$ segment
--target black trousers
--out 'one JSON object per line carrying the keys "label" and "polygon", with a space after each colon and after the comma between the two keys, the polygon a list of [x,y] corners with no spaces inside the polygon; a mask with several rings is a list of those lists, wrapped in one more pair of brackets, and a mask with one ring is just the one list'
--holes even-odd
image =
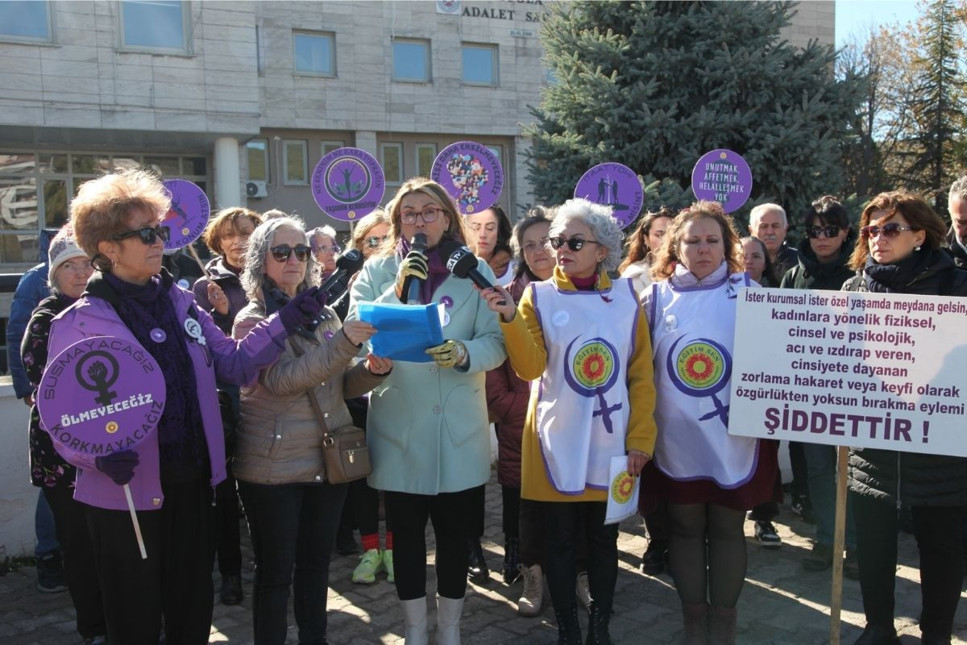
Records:
{"label": "black trousers", "polygon": [[425,531],[428,520],[432,522],[436,543],[436,567],[438,595],[455,600],[464,597],[467,583],[468,554],[466,545],[471,533],[471,524],[478,509],[473,505],[480,490],[475,488],[457,492],[423,495],[385,491],[387,510],[392,519],[394,540],[393,555],[396,590],[401,601],[426,597],[426,546]]}
{"label": "black trousers", "polygon": [[[544,503],[525,499],[519,499],[519,542],[521,564],[528,567],[537,564],[544,566],[545,536]],[[521,490],[516,489],[518,496]]]}
{"label": "black trousers", "polygon": [[222,576],[240,574],[242,561],[240,545],[241,534],[240,527],[239,499],[236,487],[236,481],[229,470],[226,480],[217,485],[215,489],[216,502],[215,509],[215,531],[218,568]]}
{"label": "black trousers", "polygon": [[266,485],[239,481],[239,491],[246,510],[256,563],[256,575],[252,604],[255,642],[259,645],[282,645],[286,642],[289,587],[293,587],[294,612],[299,632],[299,643],[303,645],[319,645],[326,642],[329,565],[348,485],[333,485],[325,483]]}
{"label": "black trousers", "polygon": [[[919,548],[922,603],[920,626],[923,636],[939,639],[951,638],[953,620],[959,599],[963,577],[963,552],[962,532],[965,509],[961,507],[912,506],[914,533]],[[857,553],[864,610],[868,623],[888,632],[893,630],[895,574],[897,559],[898,512],[895,504],[887,500],[879,500],[850,491],[856,529]]]}
{"label": "black trousers", "polygon": [[127,645],[157,645],[164,618],[167,645],[204,645],[208,643],[213,607],[212,569],[214,558],[212,489],[207,481],[196,481],[164,485],[164,503],[158,511],[141,511],[137,513],[147,553],[147,559],[141,559],[129,512],[87,506],[86,510],[98,579],[101,589],[109,642]]}
{"label": "black trousers", "polygon": [[587,569],[590,594],[595,604],[604,615],[610,615],[617,578],[618,560],[617,540],[619,529],[618,523],[605,525],[606,502],[544,502],[546,545],[545,570],[554,608],[557,613],[564,613],[573,608],[576,602],[575,589],[577,572],[576,557],[582,535],[587,539]]}
{"label": "black trousers", "polygon": [[86,520],[87,505],[73,500],[73,488],[42,488],[43,493],[54,515],[56,534],[61,547],[66,582],[75,609],[77,630],[83,639],[107,634],[100,587],[98,580],[93,547]]}

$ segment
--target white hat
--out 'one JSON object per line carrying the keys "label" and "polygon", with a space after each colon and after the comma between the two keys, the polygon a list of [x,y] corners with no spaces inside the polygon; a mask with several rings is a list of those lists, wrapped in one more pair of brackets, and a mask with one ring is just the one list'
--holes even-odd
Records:
{"label": "white hat", "polygon": [[88,258],[87,254],[81,249],[77,245],[72,233],[70,225],[62,227],[51,242],[48,253],[49,263],[49,270],[48,274],[52,280],[57,270],[62,264],[71,259],[79,257]]}

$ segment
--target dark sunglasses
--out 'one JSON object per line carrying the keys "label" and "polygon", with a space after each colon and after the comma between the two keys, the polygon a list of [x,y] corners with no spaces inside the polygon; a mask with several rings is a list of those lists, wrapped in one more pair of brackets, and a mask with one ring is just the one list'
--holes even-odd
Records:
{"label": "dark sunglasses", "polygon": [[807,236],[812,239],[819,238],[822,234],[827,238],[832,238],[838,236],[841,228],[837,225],[828,225],[824,226],[814,226],[806,229]]}
{"label": "dark sunglasses", "polygon": [[139,236],[142,243],[149,246],[154,244],[159,237],[164,242],[169,241],[170,233],[170,228],[159,225],[155,227],[143,227],[120,234],[113,237],[114,241],[120,241],[135,236]]}
{"label": "dark sunglasses", "polygon": [[371,248],[375,248],[381,245],[385,240],[386,236],[371,236],[366,238],[365,242],[367,246]]}
{"label": "dark sunglasses", "polygon": [[860,228],[860,232],[863,239],[871,239],[882,235],[889,239],[896,238],[902,232],[916,230],[908,226],[904,226],[896,222],[890,222],[882,226],[871,225]]}
{"label": "dark sunglasses", "polygon": [[307,262],[311,254],[311,247],[301,244],[294,247],[286,245],[281,245],[270,248],[269,250],[274,260],[281,263],[286,263],[294,251],[296,258],[299,262]]}
{"label": "dark sunglasses", "polygon": [[567,239],[560,237],[551,238],[547,241],[554,250],[558,250],[562,246],[566,244],[570,250],[576,252],[582,249],[585,244],[600,244],[597,241],[574,237]]}

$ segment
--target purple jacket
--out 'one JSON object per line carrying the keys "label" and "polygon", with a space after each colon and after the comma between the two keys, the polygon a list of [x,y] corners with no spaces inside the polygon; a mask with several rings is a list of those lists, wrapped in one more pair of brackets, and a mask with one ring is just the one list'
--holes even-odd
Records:
{"label": "purple jacket", "polygon": [[[169,290],[179,320],[187,319],[189,307],[193,308],[202,327],[207,346],[192,342],[186,344],[194,369],[204,430],[212,472],[212,487],[226,478],[224,437],[216,390],[216,377],[223,382],[244,385],[254,382],[262,368],[272,365],[283,350],[287,334],[277,316],[272,316],[256,326],[244,339],[237,341],[227,337],[216,325],[211,316],[195,305],[192,293],[172,284]],[[75,304],[54,318],[51,327],[48,356],[52,359],[68,346],[84,338],[95,336],[114,336],[138,343],[135,337],[118,316],[113,306],[105,299],[85,293]],[[91,455],[73,450],[54,439],[57,450],[66,461],[78,467],[74,499],[96,507],[118,510],[127,510],[123,488],[95,468],[94,459]],[[157,432],[153,433],[136,447],[140,462],[129,485],[136,510],[158,510],[164,502],[161,486]]]}

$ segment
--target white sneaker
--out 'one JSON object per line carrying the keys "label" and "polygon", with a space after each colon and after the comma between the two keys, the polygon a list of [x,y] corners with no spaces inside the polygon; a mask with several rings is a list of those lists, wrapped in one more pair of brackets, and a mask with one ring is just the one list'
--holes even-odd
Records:
{"label": "white sneaker", "polygon": [[592,600],[589,587],[588,575],[586,571],[582,571],[577,574],[576,589],[576,596],[578,601],[583,608],[588,611]]}
{"label": "white sneaker", "polygon": [[542,608],[544,587],[542,570],[540,564],[536,564],[529,567],[521,565],[520,569],[523,577],[524,583],[522,594],[518,601],[518,615],[525,617],[533,617],[539,615]]}

